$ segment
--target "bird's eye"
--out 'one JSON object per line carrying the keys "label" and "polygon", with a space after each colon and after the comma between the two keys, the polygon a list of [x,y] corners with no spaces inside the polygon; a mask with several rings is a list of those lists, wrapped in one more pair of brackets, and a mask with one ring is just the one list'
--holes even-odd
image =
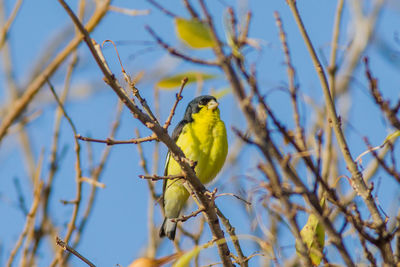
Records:
{"label": "bird's eye", "polygon": [[202,99],[199,104],[203,106],[207,104],[208,100],[207,102],[207,99]]}

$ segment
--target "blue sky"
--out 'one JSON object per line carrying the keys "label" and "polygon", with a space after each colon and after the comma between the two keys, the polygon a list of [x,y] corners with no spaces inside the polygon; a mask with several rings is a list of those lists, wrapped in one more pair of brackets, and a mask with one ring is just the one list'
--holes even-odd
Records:
{"label": "blue sky", "polygon": [[[139,165],[139,157],[135,145],[114,145],[101,180],[107,187],[99,190],[97,201],[77,250],[100,266],[126,265],[143,251],[147,238],[147,213],[148,191],[146,181],[138,179],[138,175],[143,173]],[[260,87],[268,96],[267,101],[282,121],[289,127],[293,127],[293,122],[288,93],[281,89],[287,85],[286,68],[273,12],[278,11],[282,18],[297,76],[300,92],[302,121],[303,125],[310,125],[315,118],[315,112],[308,106],[310,98],[320,106],[323,102],[322,93],[317,76],[289,8],[284,1],[222,1],[207,1],[215,20],[219,35],[223,36],[223,13],[227,6],[244,7],[252,11],[252,20],[249,36],[257,40],[262,48],[260,52],[250,48],[247,56],[257,67]],[[133,17],[111,12],[91,35],[99,43],[107,39],[115,41],[127,73],[135,75],[141,71],[145,72],[144,80],[136,85],[153,108],[154,84],[163,76],[189,70],[200,70],[216,74],[221,78],[205,82],[203,93],[208,93],[210,88],[218,89],[227,88],[227,82],[217,69],[201,67],[172,58],[156,45],[140,42],[153,40],[145,30],[143,25],[150,25],[167,43],[180,47],[192,55],[208,58],[212,55],[207,51],[191,51],[180,44],[175,35],[173,20],[144,1],[113,1],[113,5],[133,9],[151,9],[150,15]],[[57,1],[44,0],[40,1],[24,1],[21,11],[11,30],[10,41],[16,79],[21,87],[26,86],[28,76],[40,54],[47,50],[46,44],[54,38],[60,38],[60,32],[71,27],[71,21]],[[117,97],[102,81],[102,76],[85,45],[79,47],[79,62],[72,80],[72,95],[66,107],[80,134],[105,139],[115,116]],[[19,179],[28,208],[32,200],[31,187],[22,152],[16,134],[11,134],[0,145],[0,212],[1,216],[0,245],[0,266],[5,263],[25,222],[25,217],[16,205],[17,197],[13,179]],[[367,136],[372,145],[380,145],[392,129],[383,119],[368,92],[364,66],[360,64],[354,74],[348,95],[337,103],[338,110],[352,126],[345,128],[351,151],[355,157],[367,149],[361,137]],[[395,37],[400,35],[400,5],[395,1],[388,1],[379,18],[374,40],[363,55],[368,56],[373,74],[379,79],[380,87],[385,97],[397,101],[399,97],[399,73],[400,41]],[[62,204],[59,200],[71,200],[75,197],[73,138],[71,129],[64,119],[62,126],[60,146],[67,149],[56,178],[50,207],[53,218],[63,234],[73,208]],[[329,59],[330,46],[336,1],[320,0],[297,1],[305,25],[323,63]],[[26,112],[30,114],[40,111],[40,116],[27,126],[31,145],[37,161],[42,150],[45,158],[41,177],[47,178],[55,105],[48,88],[44,86]],[[259,181],[263,179],[256,169],[260,156],[254,148],[246,147],[241,152],[239,163],[229,170],[223,171],[214,186],[222,188],[220,192],[232,192],[237,190],[227,182],[242,178],[243,194],[248,194],[255,184],[243,177],[250,176]],[[217,203],[240,234],[260,234],[260,230],[250,229],[244,209],[237,210],[238,200],[227,196],[218,199]],[[226,123],[231,148],[236,139],[231,129],[232,125],[243,129],[245,122],[232,95],[228,95],[220,100],[221,116]],[[390,213],[394,196],[398,200],[399,186],[379,171],[374,181],[382,180],[377,196],[384,210]],[[138,127],[143,135],[150,133],[124,109],[117,139],[128,139],[134,137],[134,130]],[[351,14],[346,3],[339,44],[338,63],[343,59],[344,49],[351,39]],[[196,86],[192,84],[185,89],[170,131],[182,117],[186,105],[195,95]],[[161,91],[161,122],[165,120],[175,97],[175,91]],[[114,73],[122,80],[119,65],[113,48],[109,44],[104,47],[104,53]],[[287,246],[283,251],[287,256],[293,255],[294,241],[287,229],[283,229],[281,244]],[[59,93],[62,89],[67,63],[63,65],[50,79]],[[39,266],[47,266],[52,259],[47,239],[40,248]],[[2,68],[0,74],[0,102],[3,106],[10,95]],[[168,1],[167,8],[184,17],[188,16],[180,1]],[[88,175],[87,146],[81,141],[84,175]],[[165,255],[173,250],[169,240],[164,240],[158,255]],[[94,161],[98,162],[105,145],[93,144]],[[158,173],[162,173],[166,149],[161,143]],[[252,242],[243,241],[246,253],[251,254],[259,249]],[[154,144],[143,144],[146,158],[151,162]],[[328,257],[335,263],[339,255],[330,245]],[[83,201],[87,202],[90,186],[83,184]],[[214,253],[206,251],[205,259],[217,260]],[[162,221],[156,205],[156,224]],[[188,228],[197,222],[199,216],[194,220],[184,224]],[[354,251],[353,258],[357,260],[363,251]],[[9,12],[15,1],[5,1]],[[348,174],[342,162],[339,174]],[[71,266],[83,266],[74,257]],[[260,260],[256,258],[251,260],[252,266],[258,266]],[[351,190],[344,180],[340,182],[345,190]],[[72,36],[70,32],[61,34],[69,41]],[[72,8],[77,6],[78,1],[67,1]],[[206,242],[210,236],[208,228],[202,242]],[[89,88],[92,93],[88,96],[80,96]],[[389,47],[382,50],[378,40]],[[184,240],[184,247],[192,247],[191,243]],[[373,1],[366,1],[366,12]],[[371,158],[367,156],[364,160],[365,167]],[[257,210],[261,210],[259,203],[253,203]],[[265,211],[260,211],[261,217],[265,219]],[[353,241],[349,238],[347,245],[351,247]],[[306,217],[301,216],[301,222],[305,223]],[[94,3],[88,1],[89,8]],[[194,210],[193,204],[188,211]],[[161,184],[156,188],[160,192]]]}

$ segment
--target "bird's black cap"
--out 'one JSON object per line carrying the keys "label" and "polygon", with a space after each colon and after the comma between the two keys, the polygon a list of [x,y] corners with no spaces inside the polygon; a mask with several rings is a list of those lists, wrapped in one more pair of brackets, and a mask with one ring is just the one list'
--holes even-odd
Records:
{"label": "bird's black cap", "polygon": [[201,95],[203,96],[199,96],[193,99],[188,105],[185,112],[184,119],[185,120],[189,122],[193,121],[192,116],[192,114],[198,113],[201,108],[199,105],[203,105],[201,106],[207,105],[211,100],[215,100],[213,101],[217,102],[216,98],[214,96],[206,95]]}

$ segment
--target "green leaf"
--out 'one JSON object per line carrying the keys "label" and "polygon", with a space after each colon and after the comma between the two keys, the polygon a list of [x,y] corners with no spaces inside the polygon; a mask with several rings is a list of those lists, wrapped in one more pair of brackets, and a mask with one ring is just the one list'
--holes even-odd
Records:
{"label": "green leaf", "polygon": [[187,77],[188,79],[187,85],[188,84],[199,81],[203,81],[212,79],[216,78],[216,75],[202,72],[198,72],[194,71],[195,72],[187,72],[181,73],[171,76],[166,77],[159,80],[156,86],[161,89],[171,90],[175,88],[180,86],[183,78]]}
{"label": "green leaf", "polygon": [[200,21],[196,19],[187,20],[187,19],[177,17],[175,20],[176,32],[178,37],[187,45],[192,48],[197,49],[211,48],[214,44],[211,36],[211,32],[209,27],[205,23]]}
{"label": "green leaf", "polygon": [[[301,236],[309,251],[309,255],[313,265],[318,266],[322,259],[323,255],[323,251],[325,240],[325,229],[323,225],[319,220],[316,215],[310,214],[306,224],[300,232]],[[320,202],[322,209],[325,209],[325,197],[323,197]],[[296,250],[299,255],[299,244],[300,240],[296,240]]]}

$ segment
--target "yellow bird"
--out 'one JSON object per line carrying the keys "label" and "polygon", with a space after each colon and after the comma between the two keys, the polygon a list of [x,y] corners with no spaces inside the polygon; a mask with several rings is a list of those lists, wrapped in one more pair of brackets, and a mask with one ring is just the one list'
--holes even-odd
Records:
{"label": "yellow bird", "polygon": [[[218,173],[221,169],[225,161],[228,149],[228,145],[225,124],[220,118],[220,112],[216,98],[208,95],[195,97],[188,105],[183,119],[176,127],[173,132],[172,137],[176,143],[182,150],[187,158],[196,162],[195,171],[198,178],[204,184],[210,182]],[[160,230],[160,237],[166,236],[173,241],[175,237],[177,223],[170,219],[178,218],[183,207],[189,196],[188,192],[183,185],[184,179],[170,179],[164,181],[163,190],[163,203],[165,218]],[[165,168],[164,175],[178,175],[182,173],[180,166],[168,152]]]}

